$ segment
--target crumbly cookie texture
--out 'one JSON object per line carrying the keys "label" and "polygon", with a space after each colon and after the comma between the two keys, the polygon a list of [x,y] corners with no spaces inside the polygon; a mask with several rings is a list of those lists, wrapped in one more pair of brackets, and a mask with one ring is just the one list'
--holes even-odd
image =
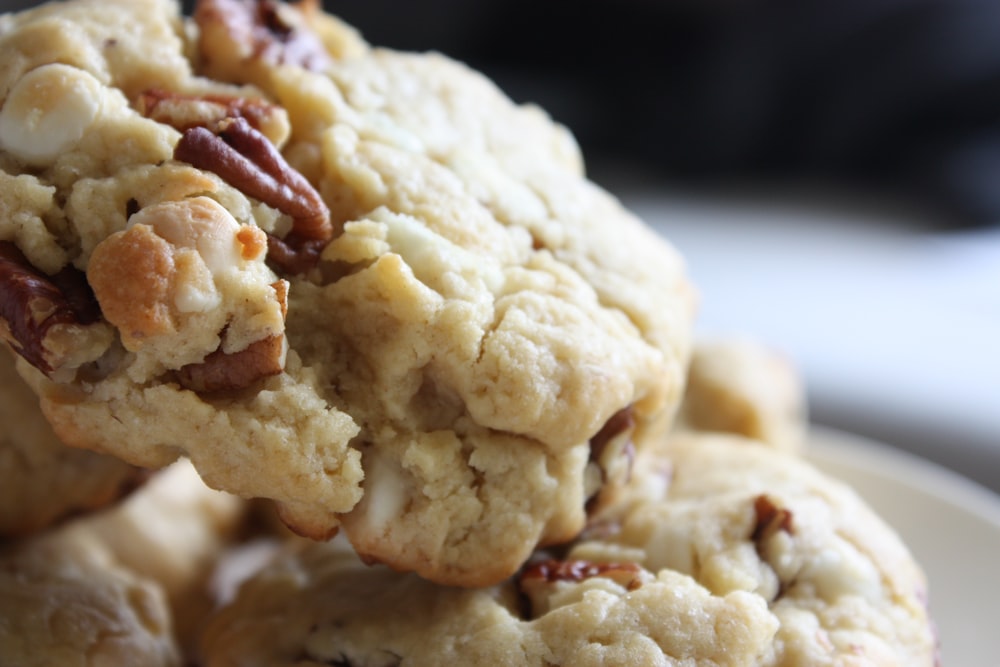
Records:
{"label": "crumbly cookie texture", "polygon": [[0,539],[31,535],[69,517],[87,513],[112,503],[145,481],[147,473],[114,457],[69,447],[60,442],[39,409],[37,397],[15,372],[13,355],[0,348]]}
{"label": "crumbly cookie texture", "polygon": [[514,581],[485,589],[445,588],[414,576],[362,564],[347,543],[338,538],[328,543],[310,545],[272,565],[243,584],[235,601],[222,609],[207,627],[202,647],[206,667],[290,664],[297,660],[318,664],[375,665],[438,665],[443,663],[506,665],[635,665],[662,664],[749,665],[764,650],[777,624],[762,600],[746,592],[715,597],[692,579],[668,570],[656,575],[635,567],[594,576],[581,571],[579,580],[554,583],[563,590],[551,607],[537,613],[527,609],[520,585]]}
{"label": "crumbly cookie texture", "polygon": [[[762,665],[870,664],[875,665],[936,665],[936,637],[927,612],[928,587],[923,572],[897,534],[878,517],[851,488],[822,474],[805,461],[734,435],[711,434],[679,434],[672,437],[667,447],[636,463],[651,473],[636,480],[643,490],[622,505],[624,513],[592,528],[598,536],[610,528],[616,534],[610,539],[583,540],[574,547],[570,557],[591,558],[621,549],[640,549],[642,566],[655,570],[664,567],[692,576],[715,594],[747,589],[764,598],[780,625]],[[656,481],[668,473],[669,484]]]}
{"label": "crumbly cookie texture", "polygon": [[804,445],[808,426],[806,396],[802,380],[792,362],[782,354],[755,340],[735,337],[698,340],[695,344],[688,373],[684,397],[678,413],[676,428],[685,430],[734,433],[788,452],[799,452]]}
{"label": "crumbly cookie texture", "polygon": [[578,148],[569,133],[535,107],[514,105],[485,78],[437,54],[404,54],[374,48],[314,3],[202,0],[188,22],[168,0],[70,0],[4,18],[0,35],[0,334],[21,356],[19,369],[39,395],[47,418],[63,441],[156,468],[186,454],[209,484],[242,496],[274,499],[287,523],[303,535],[327,539],[341,526],[363,557],[449,584],[483,586],[510,576],[537,545],[570,541],[627,478],[634,449],[667,428],[678,403],[689,353],[694,298],[678,253],[584,176]]}
{"label": "crumbly cookie texture", "polygon": [[559,551],[539,552],[516,576],[498,585],[476,590],[449,588],[379,566],[366,568],[340,539],[324,544],[296,544],[249,580],[207,626],[203,644],[208,667],[283,665],[298,661],[320,664],[385,665],[489,664],[494,665],[697,665],[768,666],[863,665],[929,667],[935,664],[935,638],[927,614],[924,576],[900,541],[852,491],[798,459],[736,436],[686,435],[675,437],[663,451],[640,453],[635,475],[621,501],[606,508],[578,541]]}
{"label": "crumbly cookie texture", "polygon": [[0,553],[0,664],[24,667],[47,667],[53,665],[72,667],[103,667],[109,665],[148,665],[152,667],[179,667],[183,664],[180,651],[172,636],[170,614],[165,597],[157,584],[120,566],[99,540],[82,534],[58,531],[52,534],[6,546]]}

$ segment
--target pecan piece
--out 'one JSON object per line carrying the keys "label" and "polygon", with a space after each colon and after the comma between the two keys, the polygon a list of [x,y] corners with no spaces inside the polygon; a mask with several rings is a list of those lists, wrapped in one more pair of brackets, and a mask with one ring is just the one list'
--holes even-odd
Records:
{"label": "pecan piece", "polygon": [[589,441],[590,451],[588,466],[588,498],[586,508],[587,514],[593,514],[601,504],[601,489],[610,482],[623,483],[629,479],[635,456],[635,448],[631,436],[636,426],[632,406],[627,406],[612,415],[602,427]]}
{"label": "pecan piece", "polygon": [[299,275],[307,272],[318,263],[321,254],[328,241],[319,239],[304,240],[289,233],[285,240],[268,233],[268,252],[267,259],[269,266],[279,272],[291,275]]}
{"label": "pecan piece", "polygon": [[[187,365],[178,370],[177,377],[181,385],[198,393],[216,393],[233,391],[248,387],[260,379],[280,374],[284,370],[286,349],[284,335],[272,335],[251,344],[242,350],[234,353],[226,353],[221,348],[211,353],[200,363]],[[279,280],[271,285],[281,308],[282,317],[287,316],[287,298],[289,285],[287,281]]]}
{"label": "pecan piece", "polygon": [[[773,555],[770,543],[772,538],[779,532],[784,532],[790,535],[794,534],[793,514],[790,510],[780,507],[767,495],[763,494],[754,497],[754,512],[755,518],[754,525],[750,538],[760,559],[764,562],[772,562]],[[778,585],[774,600],[779,599],[785,595],[791,582],[779,578]]]}
{"label": "pecan piece", "polygon": [[0,335],[15,351],[40,370],[49,375],[65,364],[70,363],[75,351],[66,344],[85,338],[78,335],[99,321],[101,312],[83,274],[72,267],[67,267],[54,276],[48,276],[34,268],[20,250],[11,241],[0,241]]}
{"label": "pecan piece", "polygon": [[565,581],[577,583],[593,577],[600,576],[609,578],[623,585],[630,591],[642,584],[638,580],[638,576],[642,570],[637,563],[597,563],[581,560],[561,560],[549,559],[531,565],[521,572],[520,586],[530,585],[535,581],[550,583],[560,581]]}
{"label": "pecan piece", "polygon": [[640,588],[650,577],[637,563],[598,563],[582,560],[563,560],[549,559],[525,566],[518,579],[518,589],[521,597],[522,613],[528,618],[535,618],[549,611],[550,596],[555,591],[554,586],[557,582],[579,583],[594,577],[603,577],[611,580],[630,591]]}
{"label": "pecan piece", "polygon": [[136,104],[140,113],[153,120],[169,125],[182,132],[194,127],[212,127],[228,118],[245,118],[251,127],[265,135],[274,145],[281,145],[287,138],[290,131],[286,114],[282,108],[261,99],[219,95],[188,95],[160,89],[149,89],[139,95]]}
{"label": "pecan piece", "polygon": [[270,141],[243,118],[229,118],[217,124],[214,131],[200,126],[187,129],[175,148],[174,158],[189,163],[198,168],[214,172],[232,186],[290,216],[294,222],[291,231],[280,243],[270,242],[268,256],[273,266],[286,272],[300,273],[315,264],[320,251],[334,234],[328,208],[318,193],[301,173],[292,168]]}
{"label": "pecan piece", "polygon": [[616,438],[634,429],[635,423],[632,407],[627,406],[614,414],[590,440],[591,461],[601,461],[610,443]]}
{"label": "pecan piece", "polygon": [[[230,42],[241,47],[248,58],[257,59],[269,64],[293,65],[316,71],[324,69],[332,60],[318,36],[304,26],[295,24],[283,3],[273,0],[199,0],[194,11],[194,18],[202,33],[202,50],[209,54],[214,53],[214,39],[222,35]],[[303,13],[308,14],[317,11],[317,0],[304,0],[299,4]]]}
{"label": "pecan piece", "polygon": [[793,516],[791,511],[777,506],[768,496],[761,494],[754,499],[755,524],[750,539],[760,548],[763,542],[779,531],[783,531],[790,534],[794,534]]}
{"label": "pecan piece", "polygon": [[245,388],[262,378],[280,374],[284,368],[284,336],[270,336],[250,345],[241,351],[227,354],[220,349],[209,354],[201,363],[185,365],[177,373],[179,383],[186,388],[201,394],[226,392]]}

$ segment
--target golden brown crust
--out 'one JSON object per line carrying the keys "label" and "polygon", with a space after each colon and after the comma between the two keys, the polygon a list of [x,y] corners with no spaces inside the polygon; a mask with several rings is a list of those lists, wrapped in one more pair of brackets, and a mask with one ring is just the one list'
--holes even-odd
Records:
{"label": "golden brown crust", "polygon": [[88,280],[93,287],[101,306],[103,316],[119,330],[123,343],[129,348],[139,347],[146,338],[176,331],[171,313],[170,298],[177,271],[170,245],[146,225],[139,225],[111,236],[94,249],[88,268]]}

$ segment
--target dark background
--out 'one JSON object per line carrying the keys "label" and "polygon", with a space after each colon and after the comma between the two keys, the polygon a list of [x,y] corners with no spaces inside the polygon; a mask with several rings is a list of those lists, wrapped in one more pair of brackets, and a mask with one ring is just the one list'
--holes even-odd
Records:
{"label": "dark background", "polygon": [[[884,196],[928,208],[939,225],[989,225],[1000,220],[1000,4],[991,0],[635,0],[603,1],[501,0],[325,0],[326,8],[356,26],[371,43],[400,49],[441,51],[487,73],[516,100],[537,102],[574,131],[594,172],[609,164],[634,163],[671,183],[696,184],[728,182],[812,182]],[[9,10],[40,3],[21,0],[0,0],[0,7]]]}
{"label": "dark background", "polygon": [[359,27],[371,42],[409,49],[437,48],[488,73],[516,99],[536,101],[573,129],[593,166],[608,158],[636,160],[672,180],[694,183],[728,180],[815,181],[897,197],[932,208],[935,219],[955,225],[1000,222],[1000,2],[990,0],[627,0],[618,2],[521,0],[471,3],[443,0],[404,3],[328,1],[328,8]]}
{"label": "dark background", "polygon": [[935,218],[955,225],[1000,222],[1000,2],[991,0],[648,0],[556,2],[540,0],[465,3],[445,0],[405,3],[328,1],[328,8],[359,27],[371,42],[409,49],[437,48],[488,73],[516,99],[536,101],[575,131],[592,165],[606,158],[637,160],[670,179],[696,183],[724,180],[818,181],[894,196],[933,208]]}

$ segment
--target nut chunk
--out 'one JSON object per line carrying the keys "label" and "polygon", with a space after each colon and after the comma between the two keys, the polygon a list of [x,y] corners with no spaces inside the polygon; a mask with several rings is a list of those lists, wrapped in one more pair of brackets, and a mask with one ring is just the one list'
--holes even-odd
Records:
{"label": "nut chunk", "polygon": [[560,593],[592,577],[603,577],[627,591],[633,591],[654,579],[653,575],[635,563],[597,563],[581,560],[562,561],[558,560],[545,560],[530,565],[522,571],[518,580],[518,588],[530,604],[530,618],[536,618],[551,610],[552,598],[558,598]]}
{"label": "nut chunk", "polygon": [[328,208],[318,193],[302,175],[291,167],[265,136],[241,117],[225,119],[210,130],[203,127],[192,127],[185,131],[175,150],[175,158],[215,173],[232,186],[290,216],[293,221],[292,229],[285,239],[269,238],[269,262],[278,269],[291,274],[305,273],[318,260],[319,254],[334,234]]}
{"label": "nut chunk", "polygon": [[169,125],[182,132],[195,127],[212,127],[229,118],[243,118],[256,130],[262,133],[270,142],[279,147],[288,139],[290,128],[287,113],[284,109],[260,99],[218,95],[187,95],[155,88],[142,92],[137,101],[138,109],[144,116]]}
{"label": "nut chunk", "polygon": [[8,342],[12,348],[39,370],[51,375],[63,368],[73,369],[100,356],[110,344],[110,332],[97,320],[99,315],[93,307],[89,292],[73,268],[66,268],[55,276],[47,276],[33,267],[13,243],[0,240],[0,337]]}
{"label": "nut chunk", "polygon": [[[240,225],[220,204],[206,197],[164,202],[141,210],[131,217],[128,228],[105,239],[94,251],[87,273],[106,319],[118,329],[125,349],[147,356],[171,370],[207,362],[214,370],[194,388],[221,389],[247,385],[255,379],[282,371],[284,354],[283,333],[284,328],[285,290],[263,263],[265,233],[255,227]],[[232,355],[253,349],[253,353],[242,354],[232,362],[253,367],[234,374],[222,373],[220,355]]]}
{"label": "nut chunk", "polygon": [[200,0],[195,10],[194,17],[202,33],[201,42],[206,56],[219,75],[225,74],[246,75],[247,68],[257,61],[272,64],[284,64],[298,66],[312,70],[323,70],[332,60],[318,35],[311,31],[304,20],[306,15],[311,17],[318,13],[316,9],[318,3],[314,0],[301,3],[304,13],[292,11],[290,6],[271,0]]}

